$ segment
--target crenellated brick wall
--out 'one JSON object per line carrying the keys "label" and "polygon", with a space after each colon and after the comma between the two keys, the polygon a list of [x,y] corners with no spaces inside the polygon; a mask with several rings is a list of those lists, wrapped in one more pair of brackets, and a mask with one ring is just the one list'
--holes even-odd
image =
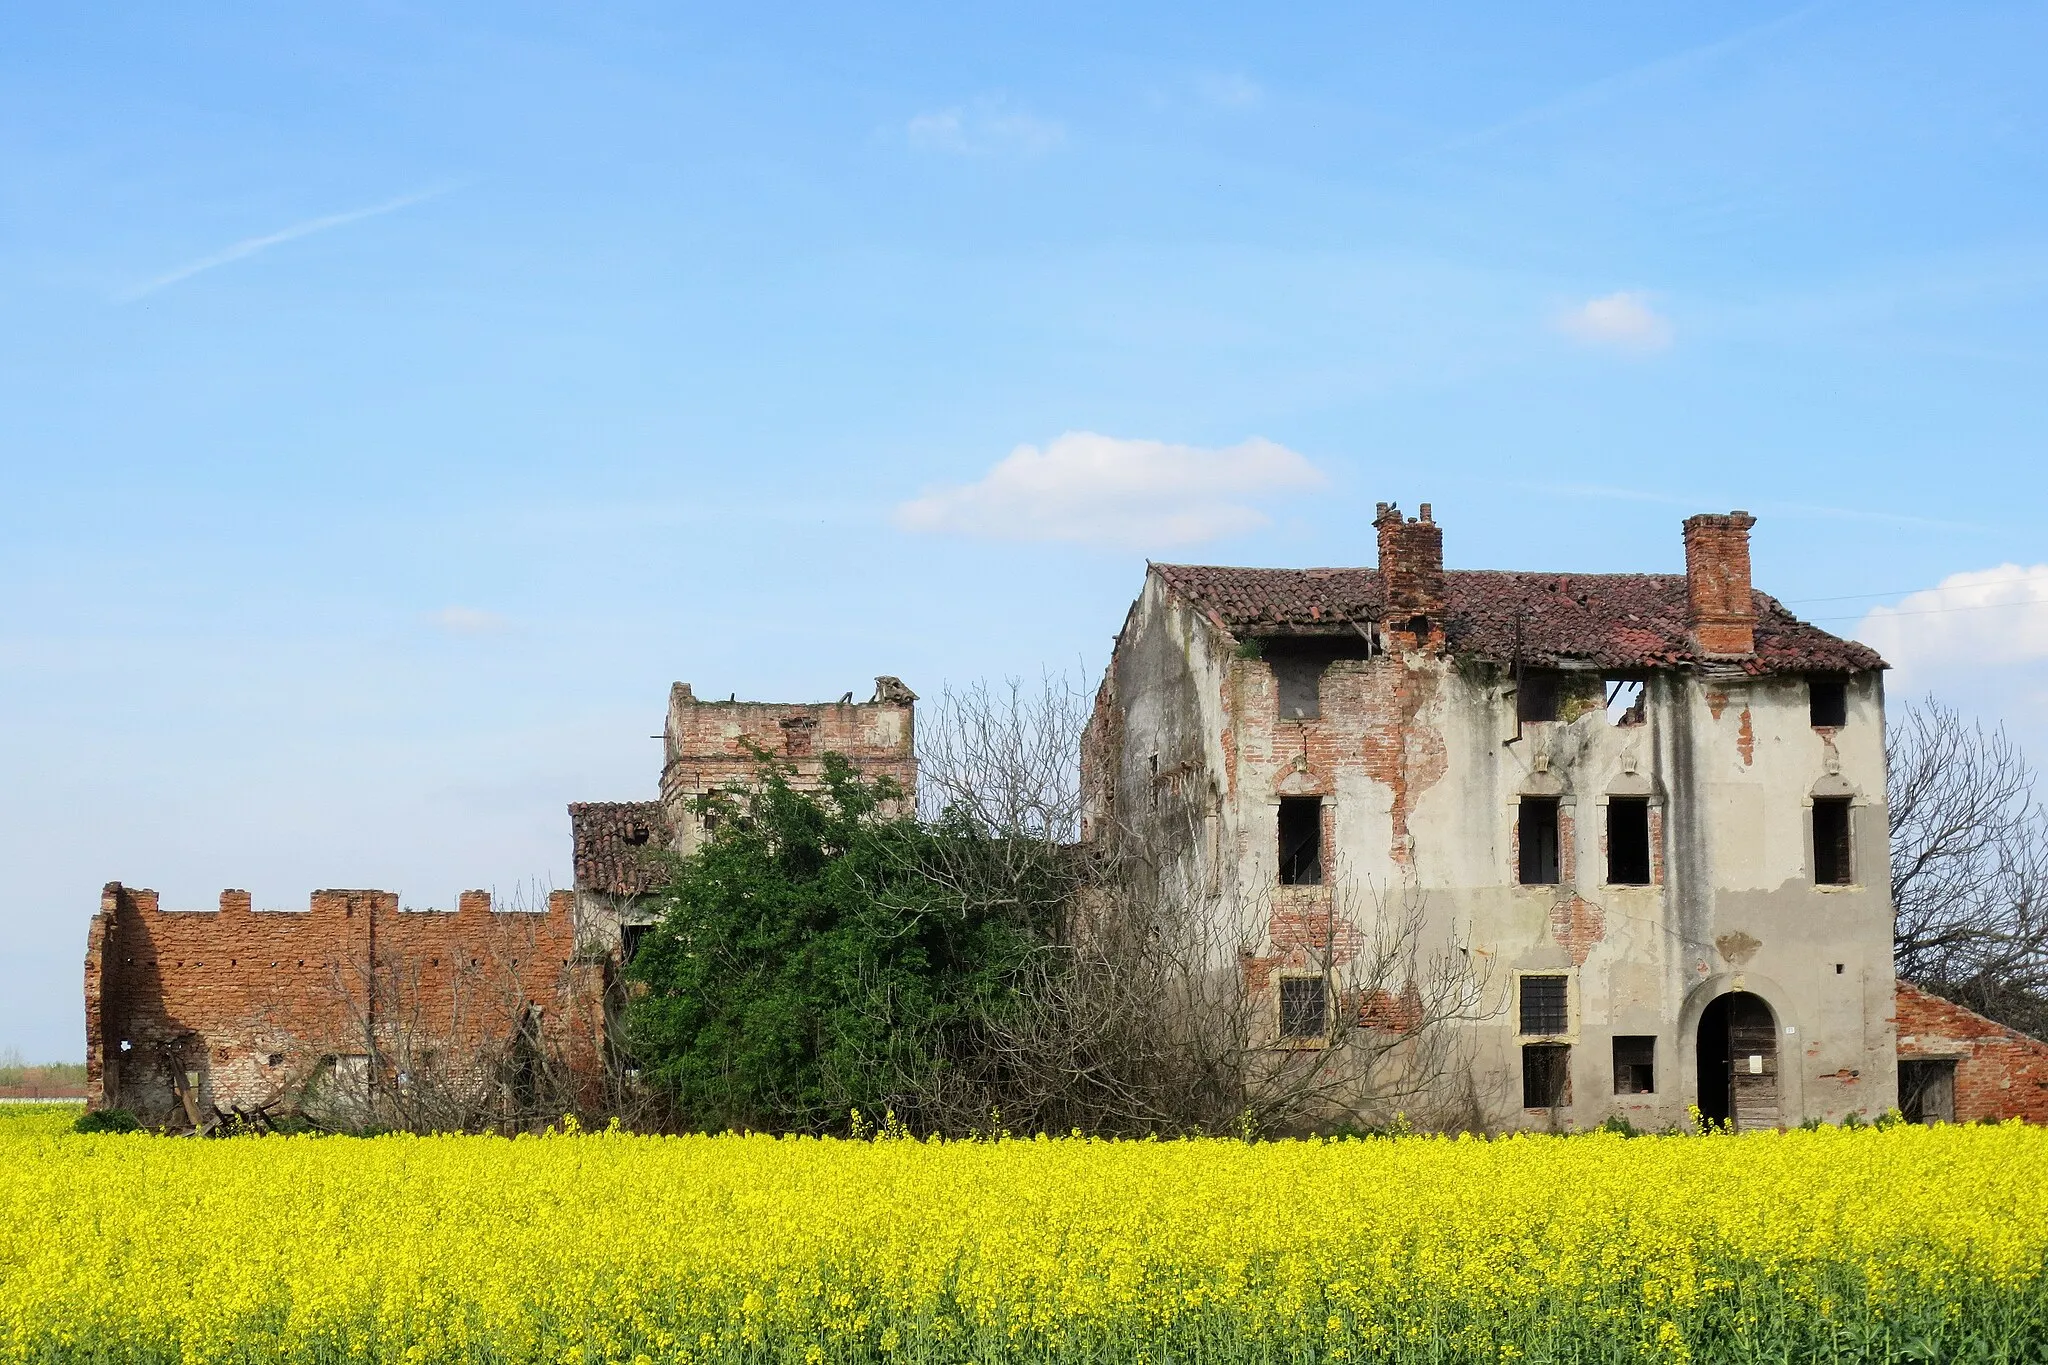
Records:
{"label": "crenellated brick wall", "polygon": [[2048,1123],[2048,1043],[2003,1026],[1962,1006],[1901,981],[1896,992],[1897,1055],[1901,1061],[1952,1059],[1955,1063],[1954,1118],[1959,1122],[2021,1118],[2034,1123]]}
{"label": "crenellated brick wall", "polygon": [[318,890],[305,911],[253,910],[247,891],[223,891],[216,911],[164,911],[155,892],[109,883],[89,932],[85,982],[90,1103],[128,1108],[153,1121],[284,1100],[338,1058],[359,1059],[367,1086],[402,1085],[435,1060],[479,1066],[526,1028],[591,1084],[600,1064],[607,957],[580,951],[571,892],[556,892],[545,912],[495,912],[486,891],[464,892],[455,911],[402,910],[395,893],[373,890]]}

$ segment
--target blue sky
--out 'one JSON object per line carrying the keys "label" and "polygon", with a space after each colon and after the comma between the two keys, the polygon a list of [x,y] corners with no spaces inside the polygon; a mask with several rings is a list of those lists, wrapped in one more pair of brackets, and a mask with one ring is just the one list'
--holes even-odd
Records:
{"label": "blue sky", "polygon": [[230,885],[293,907],[315,886],[390,886],[418,905],[569,881],[566,801],[651,796],[666,684],[771,699],[832,698],[886,671],[929,694],[949,680],[1100,666],[1148,557],[1273,564],[1369,563],[1374,501],[1434,502],[1454,567],[1676,570],[1683,514],[1741,506],[1755,512],[1758,584],[1894,658],[1893,692],[1935,689],[2048,749],[2048,573],[2041,450],[2048,423],[2048,9],[2019,4],[1151,7],[548,7],[497,5],[8,9],[0,27],[0,1038],[32,1058],[82,1056],[77,966],[101,882],[119,878],[196,908]]}

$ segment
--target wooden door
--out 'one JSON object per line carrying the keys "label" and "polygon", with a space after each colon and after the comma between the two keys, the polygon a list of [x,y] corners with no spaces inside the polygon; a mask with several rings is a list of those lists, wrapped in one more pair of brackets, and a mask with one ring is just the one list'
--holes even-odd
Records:
{"label": "wooden door", "polygon": [[1730,997],[1729,1028],[1734,1123],[1738,1132],[1781,1127],[1782,1119],[1778,1079],[1777,1025],[1769,1007],[1758,995],[1738,993]]}

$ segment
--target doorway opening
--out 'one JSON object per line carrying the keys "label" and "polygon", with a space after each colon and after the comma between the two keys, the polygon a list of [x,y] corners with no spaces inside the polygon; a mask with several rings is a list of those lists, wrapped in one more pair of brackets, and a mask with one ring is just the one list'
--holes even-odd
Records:
{"label": "doorway opening", "polygon": [[1774,1013],[1761,997],[1745,992],[1732,992],[1715,999],[1702,1014],[1697,1033],[1698,1103],[1703,1119],[1741,1131],[1774,1128],[1782,1123],[1778,1079],[1777,1030]]}

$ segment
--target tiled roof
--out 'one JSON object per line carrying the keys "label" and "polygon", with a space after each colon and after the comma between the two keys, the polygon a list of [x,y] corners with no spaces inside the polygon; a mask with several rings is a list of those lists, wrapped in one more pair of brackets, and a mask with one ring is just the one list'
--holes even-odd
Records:
{"label": "tiled roof", "polygon": [[[1447,599],[1443,623],[1448,646],[1457,654],[1505,664],[1639,669],[1706,663],[1691,645],[1687,579],[1678,574],[1575,574],[1453,570],[1445,573]],[[1383,591],[1378,570],[1344,568],[1292,570],[1153,564],[1165,584],[1234,636],[1337,635],[1382,618]],[[1875,651],[1799,620],[1768,594],[1756,592],[1756,654],[1732,664],[1752,673],[1867,670],[1886,667]]]}
{"label": "tiled roof", "polygon": [[671,829],[664,809],[660,802],[626,802],[618,803],[574,803],[570,805],[576,889],[616,895],[642,895],[657,889],[661,879],[660,852],[670,846]]}

